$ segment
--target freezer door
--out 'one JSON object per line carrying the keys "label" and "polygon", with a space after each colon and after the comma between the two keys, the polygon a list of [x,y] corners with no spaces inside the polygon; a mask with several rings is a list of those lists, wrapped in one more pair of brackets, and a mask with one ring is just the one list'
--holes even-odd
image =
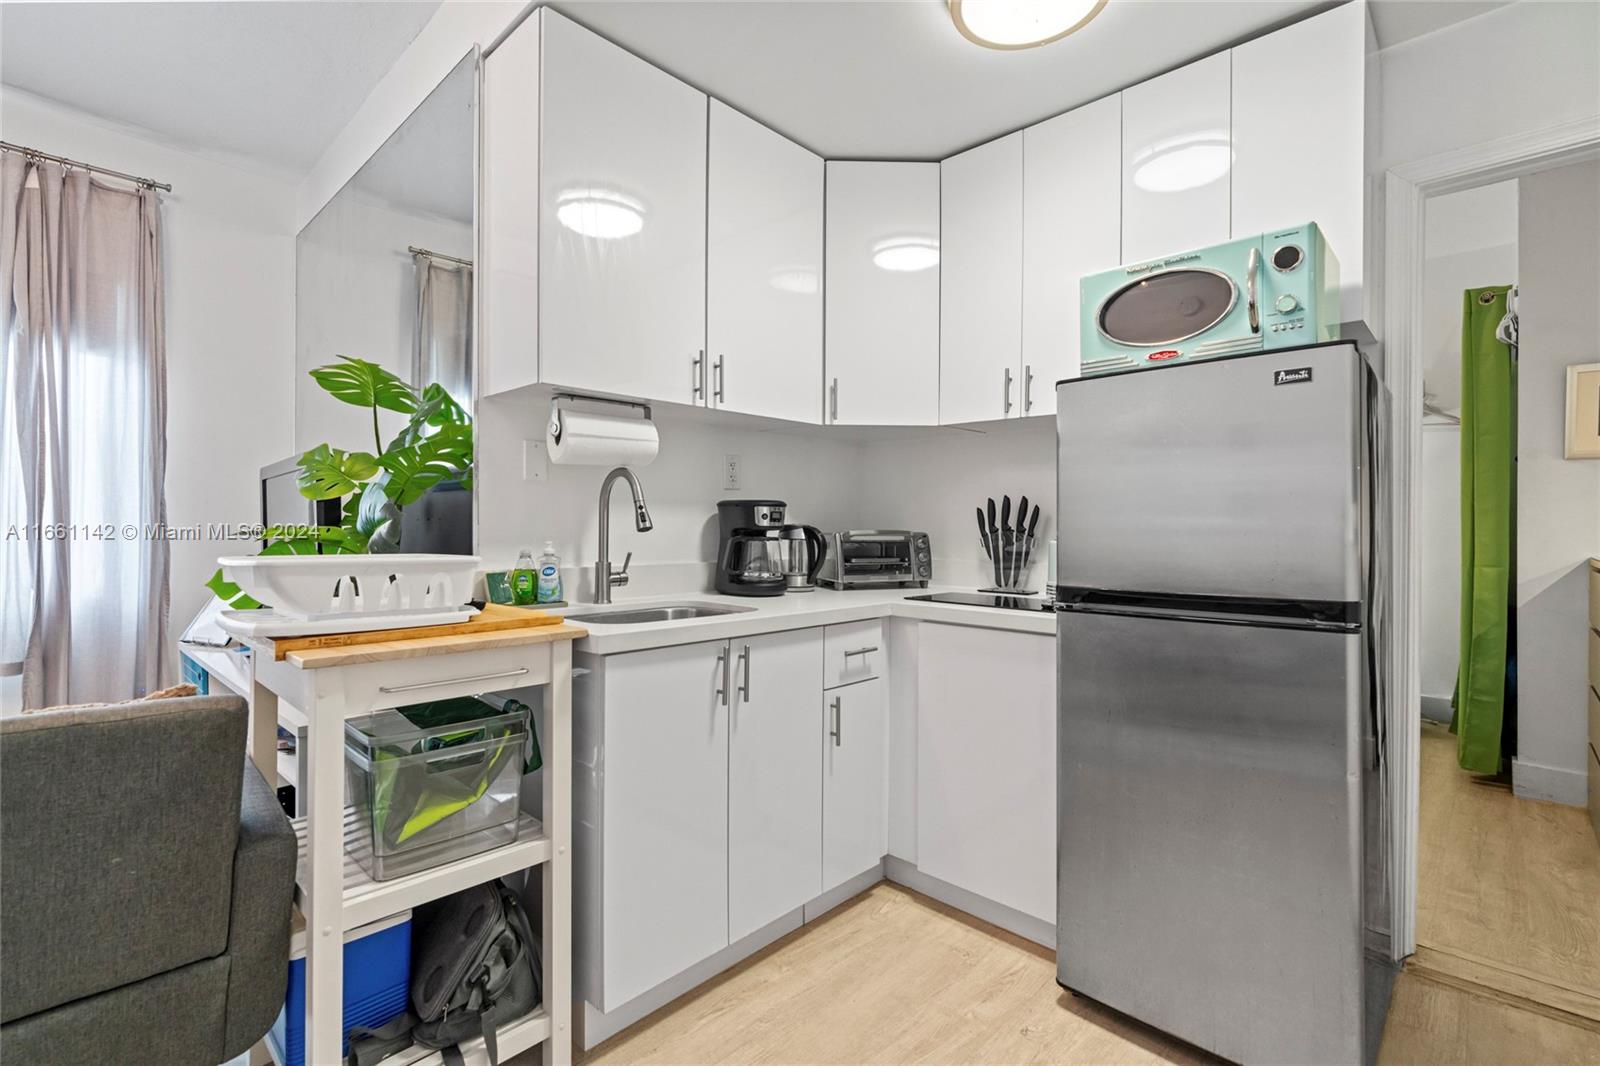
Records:
{"label": "freezer door", "polygon": [[1360,543],[1366,364],[1353,345],[1337,344],[1064,382],[1058,386],[1058,585],[1096,589],[1349,603],[1361,599]]}
{"label": "freezer door", "polygon": [[1058,612],[1058,979],[1064,986],[1236,1062],[1357,1063],[1363,1059],[1362,635],[1063,611]]}

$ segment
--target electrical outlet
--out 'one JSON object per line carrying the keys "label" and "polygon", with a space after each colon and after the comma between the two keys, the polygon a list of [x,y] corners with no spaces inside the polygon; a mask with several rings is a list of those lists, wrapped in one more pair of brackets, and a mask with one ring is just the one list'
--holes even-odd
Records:
{"label": "electrical outlet", "polygon": [[728,454],[724,457],[722,486],[724,490],[740,490],[740,471],[741,461],[738,455]]}
{"label": "electrical outlet", "polygon": [[544,482],[549,476],[549,461],[547,448],[544,440],[524,440],[522,444],[523,452],[523,477],[525,481]]}

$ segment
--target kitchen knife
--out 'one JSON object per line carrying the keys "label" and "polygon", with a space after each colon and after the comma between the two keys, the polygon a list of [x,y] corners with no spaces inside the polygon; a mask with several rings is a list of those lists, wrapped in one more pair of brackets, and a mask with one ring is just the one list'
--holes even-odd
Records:
{"label": "kitchen knife", "polygon": [[1003,580],[999,584],[1003,589],[1009,579],[1013,544],[1013,530],[1010,523],[1011,509],[1011,499],[1008,494],[1003,494],[1000,521],[1002,556],[1000,563],[1000,568]]}
{"label": "kitchen knife", "polygon": [[1025,576],[1026,558],[1025,529],[1029,508],[1028,497],[1024,493],[1020,499],[1015,530],[1015,536],[1016,558],[1013,562],[1012,579],[1011,584],[1016,586]]}
{"label": "kitchen knife", "polygon": [[1001,587],[1001,538],[996,519],[996,506],[993,498],[987,498],[987,516],[990,539],[993,550],[991,556],[995,581],[995,587]]}
{"label": "kitchen knife", "polygon": [[980,534],[980,541],[988,557],[993,559],[993,551],[990,544],[987,527],[985,523],[982,507],[975,508],[975,513]]}

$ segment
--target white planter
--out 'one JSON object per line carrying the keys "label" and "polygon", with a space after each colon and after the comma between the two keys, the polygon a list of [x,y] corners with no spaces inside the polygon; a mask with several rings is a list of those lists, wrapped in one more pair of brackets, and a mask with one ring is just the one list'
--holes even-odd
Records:
{"label": "white planter", "polygon": [[223,557],[218,560],[225,579],[238,585],[253,598],[271,606],[280,617],[308,621],[343,619],[358,620],[370,616],[434,615],[443,610],[460,608],[470,597],[479,560],[475,555],[395,554],[288,555]]}

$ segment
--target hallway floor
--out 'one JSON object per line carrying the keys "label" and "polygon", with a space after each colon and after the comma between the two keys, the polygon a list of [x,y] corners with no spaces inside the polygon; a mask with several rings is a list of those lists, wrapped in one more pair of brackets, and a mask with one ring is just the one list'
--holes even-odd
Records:
{"label": "hallway floor", "polygon": [[[1053,953],[896,885],[882,884],[787,937],[580,1058],[584,1063],[1197,1063],[1213,1059],[1123,1016],[1063,993],[1055,984]],[[1380,1058],[1385,1066],[1420,1064],[1600,1063],[1600,998],[1593,998],[1600,933],[1600,853],[1581,811],[1516,799],[1504,787],[1476,780],[1455,769],[1447,732],[1424,727],[1418,954],[1397,979]],[[513,1066],[534,1066],[536,1048]]]}

